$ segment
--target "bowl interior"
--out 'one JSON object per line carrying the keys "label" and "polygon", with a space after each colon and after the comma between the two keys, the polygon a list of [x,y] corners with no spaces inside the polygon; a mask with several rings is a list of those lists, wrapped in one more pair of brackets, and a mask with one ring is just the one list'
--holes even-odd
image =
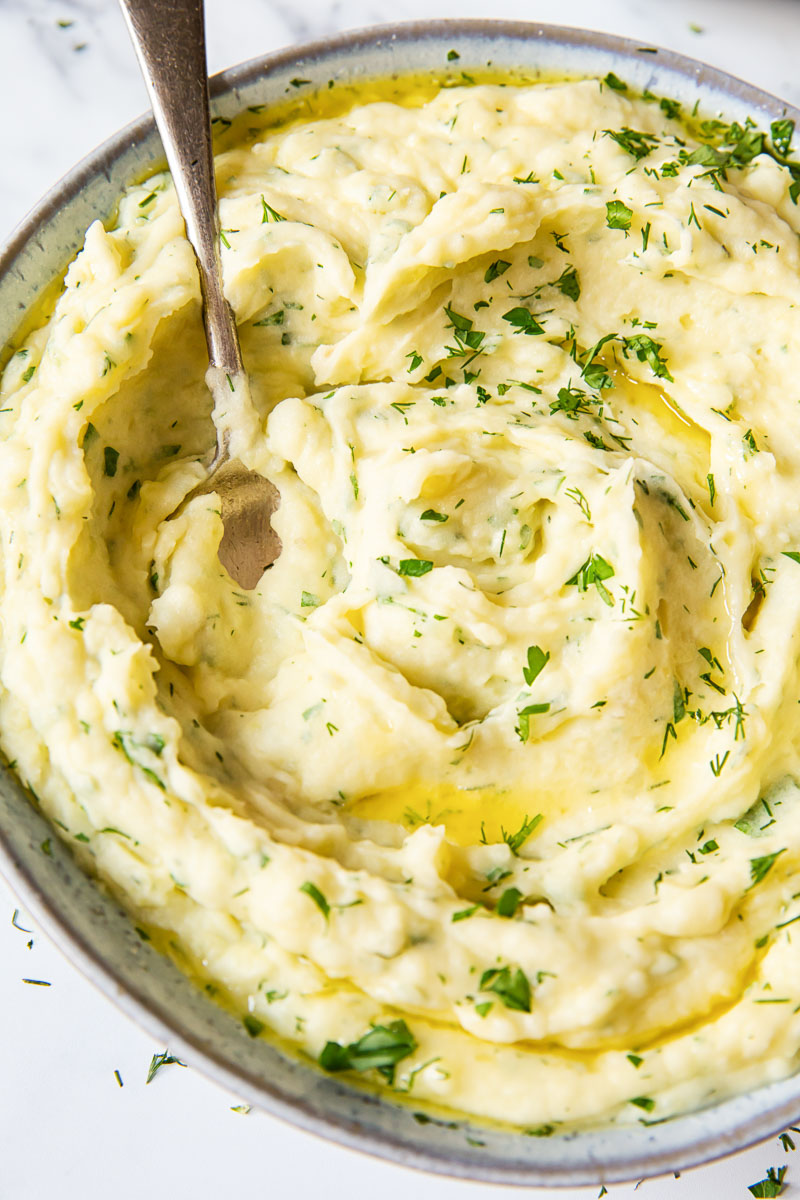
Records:
{"label": "bowl interior", "polygon": [[[462,1120],[451,1124],[429,1118],[323,1074],[263,1039],[249,1039],[240,1021],[210,1001],[173,964],[140,938],[125,912],[79,868],[67,847],[53,837],[50,857],[40,849],[53,830],[9,769],[0,765],[0,868],[31,912],[74,961],[114,1001],[172,1049],[252,1103],[303,1128],[401,1163],[461,1177],[507,1184],[569,1186],[634,1178],[682,1168],[744,1147],[794,1122],[800,1113],[800,1077],[787,1079],[705,1110],[649,1127],[643,1125],[535,1138]],[[290,80],[299,76],[315,86],[413,72],[524,69],[530,73],[603,76],[611,70],[634,86],[677,98],[688,112],[697,102],[702,113],[743,121],[749,115],[762,128],[781,116],[800,120],[800,111],[742,82],[679,55],[603,34],[516,22],[440,21],[374,28],[256,59],[213,78],[214,113],[230,119],[248,105],[276,105],[293,92]],[[0,346],[13,342],[29,311],[78,250],[91,220],[110,217],[124,186],[163,166],[163,152],[151,119],[144,116],[98,149],[59,183],[17,230],[0,255]]]}

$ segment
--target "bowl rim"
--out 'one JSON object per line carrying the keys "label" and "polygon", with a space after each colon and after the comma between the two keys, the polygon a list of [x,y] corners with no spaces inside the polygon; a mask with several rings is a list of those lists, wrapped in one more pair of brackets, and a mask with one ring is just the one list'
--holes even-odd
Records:
{"label": "bowl rim", "polygon": [[[602,1158],[563,1168],[457,1157],[447,1152],[421,1148],[402,1136],[366,1134],[346,1116],[316,1114],[301,1100],[287,1100],[262,1076],[237,1068],[210,1045],[184,1031],[164,1010],[157,1011],[63,915],[54,896],[37,878],[23,856],[0,833],[0,870],[22,903],[60,951],[92,984],[144,1030],[190,1059],[195,1069],[270,1114],[330,1142],[402,1165],[456,1178],[507,1185],[561,1187],[620,1182],[690,1168],[742,1150],[794,1123],[800,1115],[800,1074],[789,1078],[796,1083],[790,1094],[760,1112],[744,1114],[719,1131],[698,1133],[662,1150],[651,1139],[639,1152],[605,1165]],[[212,102],[233,96],[257,78],[290,67],[321,65],[337,54],[393,46],[456,41],[467,45],[502,38],[592,51],[633,62],[646,54],[653,68],[777,117],[789,116],[800,126],[800,109],[768,92],[696,59],[642,41],[581,28],[515,20],[439,19],[375,25],[359,28],[259,55],[216,74],[209,79]],[[153,114],[145,112],[103,142],[58,180],[12,231],[0,249],[0,283],[21,264],[26,249],[63,206],[76,198],[95,177],[108,174],[111,164],[154,132]],[[671,1119],[671,1127],[735,1103],[738,1098]],[[563,1136],[573,1140],[591,1136],[579,1132]],[[20,305],[21,315],[31,307]]]}

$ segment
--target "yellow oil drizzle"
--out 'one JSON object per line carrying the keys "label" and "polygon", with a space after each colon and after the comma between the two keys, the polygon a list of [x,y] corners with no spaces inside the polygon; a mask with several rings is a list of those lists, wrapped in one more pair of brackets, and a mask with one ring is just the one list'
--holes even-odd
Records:
{"label": "yellow oil drizzle", "polygon": [[425,824],[443,825],[449,840],[461,846],[475,845],[482,842],[497,843],[503,841],[503,830],[511,836],[519,830],[525,821],[546,810],[546,799],[538,795],[499,789],[491,785],[466,790],[444,781],[430,784],[418,783],[386,790],[355,799],[348,804],[346,810],[351,816],[364,820],[392,822],[411,832]]}
{"label": "yellow oil drizzle", "polygon": [[609,396],[615,412],[621,420],[635,418],[643,412],[654,418],[665,436],[665,444],[684,460],[688,456],[691,460],[699,487],[704,487],[709,465],[711,439],[709,432],[697,424],[684,412],[664,390],[656,385],[635,380],[619,370],[611,370],[615,386]]}
{"label": "yellow oil drizzle", "polygon": [[279,127],[285,129],[297,123],[342,116],[357,105],[379,102],[391,102],[406,108],[420,107],[432,99],[444,88],[490,84],[498,86],[519,87],[536,83],[561,83],[586,77],[563,72],[501,69],[489,65],[464,72],[450,70],[398,73],[387,76],[361,79],[354,83],[336,83],[302,88],[280,102],[249,107],[236,117],[228,128],[215,130],[215,148],[222,149],[251,140],[255,136]]}

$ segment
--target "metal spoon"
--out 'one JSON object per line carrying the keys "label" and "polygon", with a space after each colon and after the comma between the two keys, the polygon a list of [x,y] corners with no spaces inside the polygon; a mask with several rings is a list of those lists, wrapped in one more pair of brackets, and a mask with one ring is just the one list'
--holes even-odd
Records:
{"label": "metal spoon", "polygon": [[[200,280],[204,322],[210,365],[206,380],[213,394],[215,416],[221,416],[234,403],[250,396],[234,316],[223,292],[218,217],[208,93],[203,0],[120,0],[151,100],[156,123],[162,140],[189,240],[195,252]],[[281,499],[273,484],[229,455],[230,433],[218,419],[216,446],[207,478],[183,500],[181,507],[194,496],[215,492],[219,495],[224,532],[218,557],[234,580],[245,590],[255,587],[264,571],[280,554],[281,542],[270,526],[270,517]]]}

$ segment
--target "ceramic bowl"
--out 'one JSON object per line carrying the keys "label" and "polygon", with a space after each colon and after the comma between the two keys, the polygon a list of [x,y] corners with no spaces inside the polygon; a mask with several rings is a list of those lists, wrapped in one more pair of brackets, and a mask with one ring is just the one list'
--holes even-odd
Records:
{"label": "ceramic bowl", "polygon": [[[42,853],[41,844],[53,831],[9,769],[0,767],[0,867],[22,902],[79,969],[162,1043],[257,1107],[334,1141],[410,1166],[468,1179],[532,1186],[599,1184],[678,1170],[735,1151],[782,1129],[800,1118],[800,1075],[790,1078],[653,1127],[638,1125],[538,1138],[458,1119],[452,1127],[326,1075],[262,1039],[250,1039],[239,1021],[209,1000],[168,960],[140,939],[126,913],[80,870],[67,847],[53,837],[51,858]],[[456,50],[458,71],[486,66],[552,74],[603,76],[611,70],[636,87],[678,98],[689,111],[698,101],[701,111],[743,121],[749,114],[762,129],[781,116],[800,121],[800,112],[766,93],[693,60],[654,47],[598,33],[518,22],[436,21],[370,28],[255,59],[214,77],[211,87],[216,115],[232,117],[246,106],[283,102],[294,76],[323,84],[448,68],[447,51]],[[164,165],[160,142],[149,115],[133,123],[85,159],[42,200],[0,252],[0,346],[10,341],[38,296],[67,267],[92,219],[110,217],[125,186]]]}

